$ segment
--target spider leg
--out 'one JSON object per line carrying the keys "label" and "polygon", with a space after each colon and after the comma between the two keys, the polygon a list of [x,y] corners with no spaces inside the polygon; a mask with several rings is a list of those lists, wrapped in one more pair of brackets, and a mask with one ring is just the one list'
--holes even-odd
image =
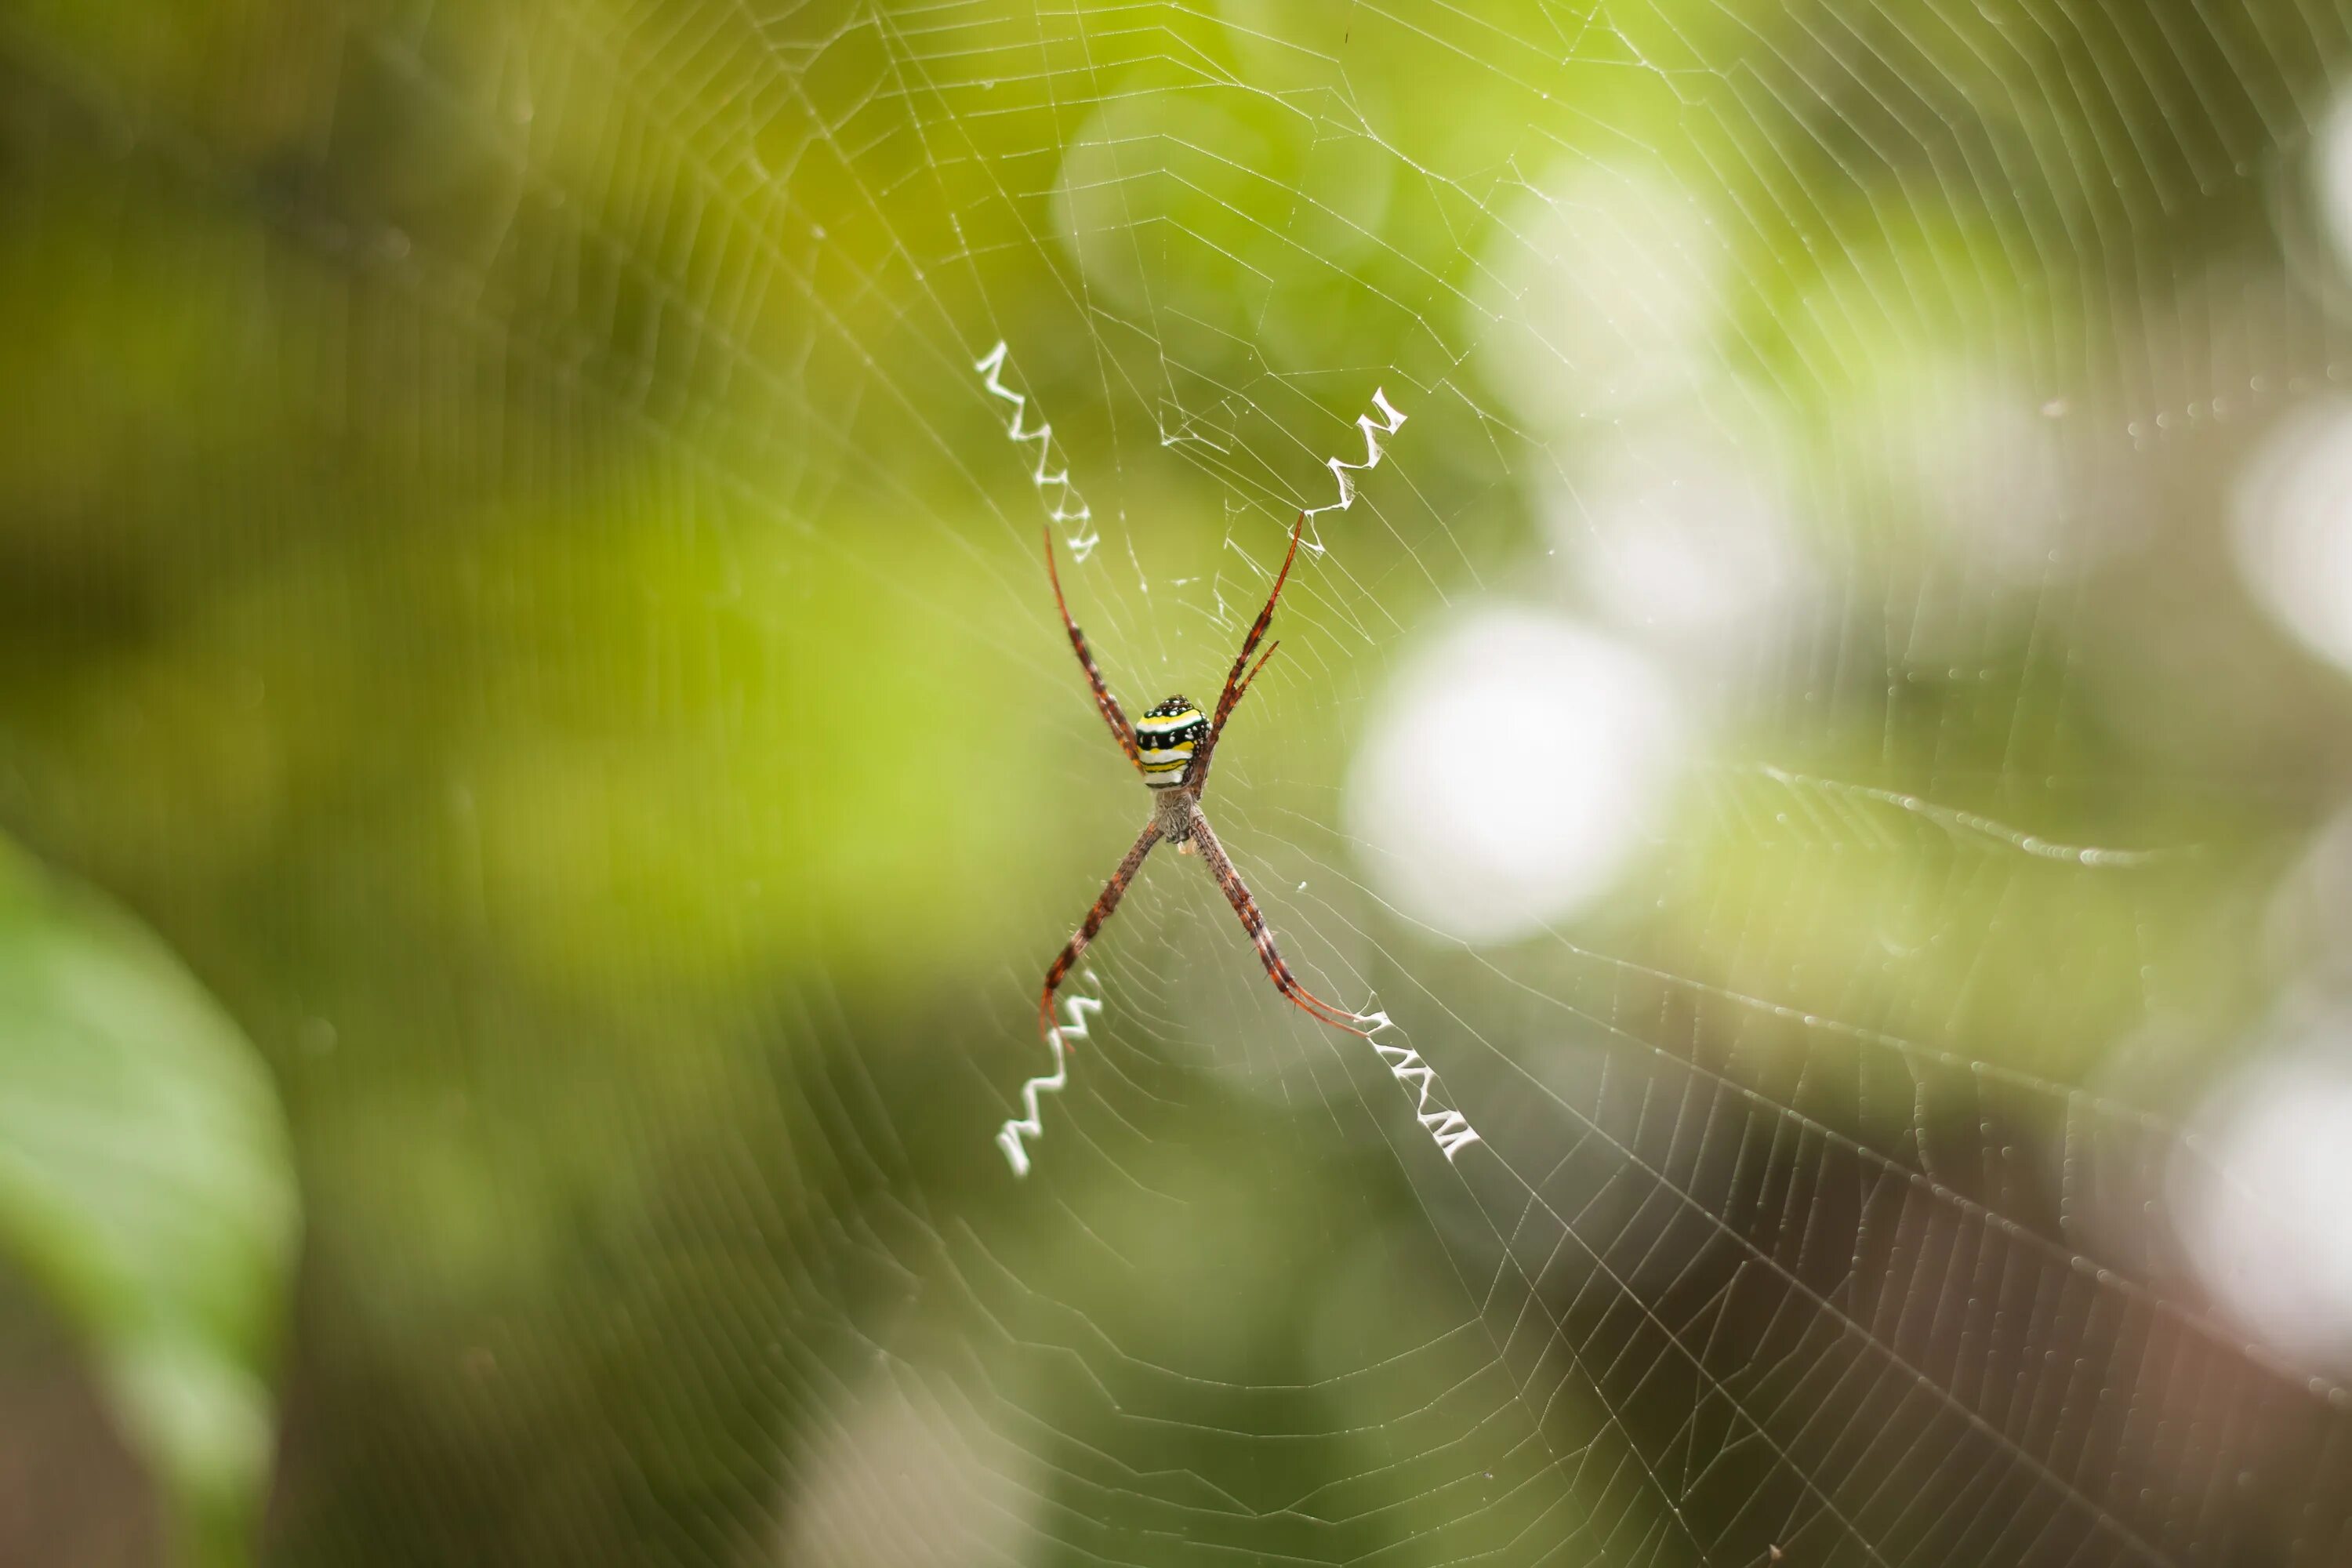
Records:
{"label": "spider leg", "polygon": [[[1278,640],[1269,644],[1233,692],[1230,703],[1225,705],[1228,711],[1237,704],[1280,645]],[[1190,774],[1189,787],[1196,800],[1205,787],[1209,752],[1215,736],[1213,731],[1199,749],[1198,757]],[[1189,840],[1179,846],[1180,851],[1190,854],[1192,847]]]}
{"label": "spider leg", "polygon": [[[1245,637],[1216,704],[1209,734],[1200,744],[1189,778],[1195,790],[1204,784],[1213,752],[1227,720],[1257,671],[1248,661],[1268,627],[1295,558],[1306,516],[1302,510],[1295,522],[1286,556],[1265,603]],[[1263,657],[1256,668],[1263,668]]]}
{"label": "spider leg", "polygon": [[1236,708],[1241,699],[1279,647],[1279,640],[1277,639],[1266,647],[1234,695]]}
{"label": "spider leg", "polygon": [[1244,673],[1251,656],[1266,632],[1295,558],[1306,515],[1303,510],[1295,522],[1286,556],[1265,605],[1249,631],[1229,673],[1213,719],[1212,742],[1223,727],[1245,686]]}
{"label": "spider leg", "polygon": [[1201,856],[1241,920],[1270,978],[1286,998],[1318,1021],[1352,1034],[1369,1037],[1372,1030],[1360,1026],[1377,1023],[1375,1019],[1358,1015],[1317,997],[1297,980],[1276,948],[1255,901],[1202,814],[1195,807],[1192,816],[1192,838],[1199,844]]}
{"label": "spider leg", "polygon": [[1156,821],[1149,823],[1125,857],[1076,931],[1048,970],[1041,994],[1039,1018],[1041,1037],[1050,1038],[1055,1029],[1053,1012],[1055,993],[1065,977],[1115,910],[1147,856],[1163,836]]}
{"label": "spider leg", "polygon": [[1056,604],[1071,643],[1086,674],[1099,710],[1119,745],[1139,772],[1142,765],[1133,726],[1110,691],[1093,658],[1083,634],[1069,614],[1056,568],[1050,525],[1045,531],[1045,558]]}

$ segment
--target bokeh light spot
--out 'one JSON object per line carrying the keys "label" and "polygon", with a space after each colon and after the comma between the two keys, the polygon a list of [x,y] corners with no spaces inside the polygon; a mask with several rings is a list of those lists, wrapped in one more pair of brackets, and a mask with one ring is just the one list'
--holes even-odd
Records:
{"label": "bokeh light spot", "polygon": [[1712,338],[1722,312],[1724,248],[1708,215],[1690,193],[1663,175],[1574,163],[1530,192],[1496,233],[1483,270],[1489,282],[1474,299],[1473,320],[1488,378],[1520,417],[1541,428],[1559,428],[1581,418],[1614,415],[1685,390],[1706,377],[1717,358]]}
{"label": "bokeh light spot", "polygon": [[1382,892],[1410,916],[1466,941],[1507,941],[1579,910],[1605,891],[1641,843],[1684,754],[1685,726],[1672,686],[1646,658],[1618,642],[1563,618],[1519,609],[1492,609],[1454,628],[1419,652],[1396,679],[1355,763],[1347,803],[1352,831],[1366,843],[1371,874]]}
{"label": "bokeh light spot", "polygon": [[1703,409],[1678,406],[1658,416],[1630,421],[1600,445],[1573,484],[1561,487],[1551,495],[1545,520],[1561,554],[1600,613],[1614,623],[1670,645],[1720,650],[1742,645],[1795,605],[1804,569],[1786,510],[1784,481],[1770,454],[1776,431],[1735,432],[1710,419]]}
{"label": "bokeh light spot", "polygon": [[2273,432],[2242,473],[2234,496],[2233,539],[2240,571],[2255,595],[2283,626],[2315,653],[2342,668],[2352,670],[2352,401],[2334,397],[2297,409]]}
{"label": "bokeh light spot", "polygon": [[2315,176],[2321,219],[2336,247],[2339,260],[2347,273],[2352,273],[2352,85],[2341,90],[2318,135]]}
{"label": "bokeh light spot", "polygon": [[2337,1014],[2322,1024],[2316,1052],[2258,1070],[2220,1093],[2203,1118],[2210,1131],[2200,1144],[2211,1164],[2183,1164],[2177,1174],[2175,1200],[2184,1239],[2202,1278],[2233,1314],[2281,1352],[2352,1368],[2352,1212],[2344,1196],[2352,1191],[2352,1019]]}

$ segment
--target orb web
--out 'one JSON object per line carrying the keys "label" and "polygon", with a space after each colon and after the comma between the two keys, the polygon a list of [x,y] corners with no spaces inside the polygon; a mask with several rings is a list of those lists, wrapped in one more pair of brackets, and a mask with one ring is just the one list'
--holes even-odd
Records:
{"label": "orb web", "polygon": [[[370,1561],[380,1520],[450,1557],[719,1563],[2313,1563],[2352,1554],[2352,1433],[2341,1338],[2272,1335],[2174,1215],[2308,1214],[2230,1130],[2281,1124],[2204,1109],[2242,1053],[2303,1037],[2341,1083],[2338,1036],[2271,1026],[2280,990],[2321,986],[2330,931],[2303,848],[2336,803],[2305,732],[2327,691],[2255,630],[2262,593],[2214,605],[2255,437],[2352,365],[2320,134],[2350,50],[2338,7],[1896,4],[1046,7],[681,3],[252,7],[132,36],[40,5],[0,27],[13,222],[0,271],[104,300],[106,334],[26,350],[54,392],[12,434],[20,492],[110,522],[172,574],[130,697],[164,737],[186,692],[256,691],[165,791],[110,770],[133,742],[41,720],[8,742],[11,821],[109,878],[190,938],[275,1056],[303,1134],[315,1229],[276,1541],[291,1559]],[[1285,1007],[1198,866],[1162,850],[1087,959],[1088,1023],[1014,1183],[991,1137],[1042,1071],[1034,987],[1145,812],[1054,623],[1040,531],[1055,531],[1073,609],[1129,711],[1223,674],[1303,509],[1313,531],[1206,805],[1303,980],[1348,1006],[1383,1009],[1478,1141],[1446,1149],[1392,1056]],[[2288,584],[2299,616],[2332,626],[2326,584]]]}

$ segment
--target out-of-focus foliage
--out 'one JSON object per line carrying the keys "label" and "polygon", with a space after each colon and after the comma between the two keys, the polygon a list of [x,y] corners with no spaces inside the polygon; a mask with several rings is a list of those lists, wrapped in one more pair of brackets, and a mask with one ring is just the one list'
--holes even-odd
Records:
{"label": "out-of-focus foliage", "polygon": [[247,1561],[273,1463],[278,1333],[296,1244],[298,1204],[287,1133],[272,1089],[251,1047],[167,952],[134,924],[89,894],[54,883],[13,847],[0,840],[0,1252],[41,1287],[92,1359],[110,1404],[167,1497],[181,1562],[226,1565]]}

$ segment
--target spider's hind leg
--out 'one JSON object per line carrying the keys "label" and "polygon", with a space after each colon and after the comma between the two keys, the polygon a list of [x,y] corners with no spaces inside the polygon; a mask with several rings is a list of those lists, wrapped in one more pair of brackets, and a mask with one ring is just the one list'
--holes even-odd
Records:
{"label": "spider's hind leg", "polygon": [[1054,1005],[1055,994],[1064,979],[1117,909],[1124,894],[1149,853],[1164,834],[1157,820],[1146,826],[1076,931],[1049,968],[1041,991],[1039,1019],[1041,1037],[1050,1039],[1055,1033]]}
{"label": "spider's hind leg", "polygon": [[1299,983],[1276,948],[1258,906],[1205,818],[1195,805],[1192,810],[1192,839],[1199,844],[1202,857],[1241,920],[1270,979],[1287,1000],[1328,1026],[1367,1037],[1385,1021],[1380,1017],[1360,1015],[1319,998]]}

